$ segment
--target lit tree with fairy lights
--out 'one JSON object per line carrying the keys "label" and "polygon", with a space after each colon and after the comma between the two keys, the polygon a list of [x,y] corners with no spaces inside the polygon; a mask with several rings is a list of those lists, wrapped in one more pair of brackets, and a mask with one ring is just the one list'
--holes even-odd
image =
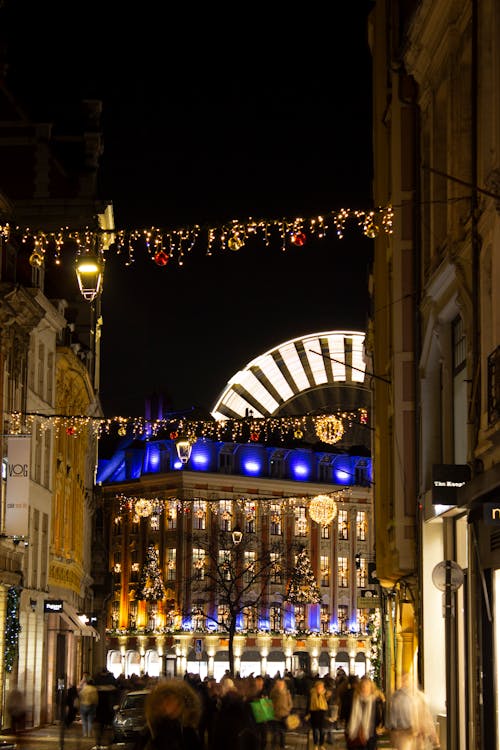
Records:
{"label": "lit tree with fairy lights", "polygon": [[18,647],[19,635],[21,628],[19,621],[19,609],[20,593],[17,588],[13,587],[8,589],[7,598],[6,619],[5,636],[5,647],[4,668],[7,673],[12,672],[18,653]]}
{"label": "lit tree with fairy lights", "polygon": [[297,556],[295,567],[291,575],[286,591],[285,600],[293,604],[316,604],[321,603],[321,594],[313,572],[310,560],[305,547],[302,547]]}
{"label": "lit tree with fairy lights", "polygon": [[146,559],[141,574],[136,593],[136,599],[154,602],[160,601],[164,599],[166,595],[166,591],[160,567],[158,550],[151,544],[147,549]]}

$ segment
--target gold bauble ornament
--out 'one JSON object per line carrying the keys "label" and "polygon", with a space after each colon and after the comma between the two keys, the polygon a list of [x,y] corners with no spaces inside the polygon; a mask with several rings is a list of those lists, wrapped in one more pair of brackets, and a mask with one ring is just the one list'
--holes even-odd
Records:
{"label": "gold bauble ornament", "polygon": [[242,237],[238,234],[234,234],[229,238],[228,242],[228,246],[230,250],[235,251],[239,251],[244,245],[244,241]]}
{"label": "gold bauble ornament", "polygon": [[334,499],[327,495],[318,495],[311,500],[309,507],[309,514],[312,520],[323,526],[327,526],[335,519],[337,512],[337,505]]}
{"label": "gold bauble ornament", "polygon": [[35,250],[30,256],[29,261],[30,265],[37,268],[41,267],[43,264],[43,255],[39,253],[39,252]]}

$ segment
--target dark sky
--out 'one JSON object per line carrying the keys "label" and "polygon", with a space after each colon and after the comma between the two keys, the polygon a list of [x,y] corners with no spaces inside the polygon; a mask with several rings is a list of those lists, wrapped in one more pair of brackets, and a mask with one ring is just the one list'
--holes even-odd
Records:
{"label": "dark sky", "polygon": [[[101,197],[113,200],[116,228],[206,226],[249,217],[272,219],[318,216],[343,207],[366,209],[371,206],[371,65],[365,21],[372,3],[364,0],[325,9],[325,3],[308,3],[298,14],[283,5],[281,19],[253,6],[237,6],[239,15],[229,19],[230,8],[201,15],[194,5],[172,15],[161,3],[117,4],[38,4],[8,0],[0,8],[7,37],[10,87],[25,95],[39,115],[69,126],[82,97],[103,100],[104,151],[100,179]],[[285,340],[316,331],[335,329],[365,330],[368,309],[367,278],[373,244],[354,226],[341,241],[333,233],[282,252],[279,241],[250,243],[236,253],[217,251],[208,258],[203,233],[182,267],[171,263],[160,269],[143,253],[130,268],[115,253],[108,257],[102,302],[103,312],[101,396],[106,415],[142,414],[145,396],[154,392],[167,392],[175,410],[197,405],[209,411],[229,378],[253,358]]]}

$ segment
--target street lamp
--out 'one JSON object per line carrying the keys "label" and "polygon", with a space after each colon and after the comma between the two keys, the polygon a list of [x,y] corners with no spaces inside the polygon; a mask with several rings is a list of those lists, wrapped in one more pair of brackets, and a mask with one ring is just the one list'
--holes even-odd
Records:
{"label": "street lamp", "polygon": [[233,543],[236,546],[240,544],[242,540],[243,534],[242,529],[238,526],[237,526],[233,529],[232,533],[232,537]]}
{"label": "street lamp", "polygon": [[102,292],[104,265],[103,256],[98,252],[89,250],[77,256],[75,267],[79,288],[82,295],[87,301],[92,301]]}
{"label": "street lamp", "polygon": [[179,438],[176,443],[176,448],[178,456],[182,463],[185,464],[188,462],[191,455],[192,445],[190,440],[186,438]]}

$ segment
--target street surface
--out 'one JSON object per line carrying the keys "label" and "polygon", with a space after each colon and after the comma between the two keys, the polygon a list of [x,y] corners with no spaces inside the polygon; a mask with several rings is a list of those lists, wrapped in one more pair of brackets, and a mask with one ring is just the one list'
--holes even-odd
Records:
{"label": "street surface", "polygon": [[[14,747],[18,750],[96,750],[96,743],[94,739],[82,738],[81,733],[81,726],[78,722],[62,734],[59,725],[55,724],[35,730],[27,730],[17,737],[6,734],[0,735],[0,750],[9,750]],[[292,732],[287,732],[286,739],[286,748],[290,750],[313,750],[312,738],[305,728]],[[343,731],[332,731],[326,745],[326,750],[345,750]],[[125,745],[111,743],[111,737],[108,733],[103,739],[102,747],[108,750],[125,750]],[[388,736],[385,735],[379,739],[378,747],[387,750],[391,748]]]}

